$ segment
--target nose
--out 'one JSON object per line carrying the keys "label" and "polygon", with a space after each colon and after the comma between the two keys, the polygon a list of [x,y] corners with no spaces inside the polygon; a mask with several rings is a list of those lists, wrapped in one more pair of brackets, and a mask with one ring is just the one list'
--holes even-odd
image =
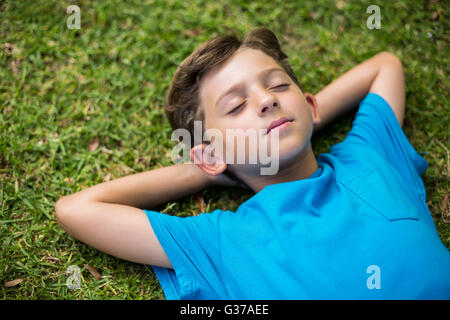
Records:
{"label": "nose", "polygon": [[280,104],[277,98],[272,94],[267,94],[260,102],[259,111],[259,115],[261,116],[264,114],[280,107]]}

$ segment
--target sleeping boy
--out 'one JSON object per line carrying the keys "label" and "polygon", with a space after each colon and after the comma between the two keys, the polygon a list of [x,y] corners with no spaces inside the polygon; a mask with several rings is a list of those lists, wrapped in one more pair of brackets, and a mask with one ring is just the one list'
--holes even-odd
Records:
{"label": "sleeping boy", "polygon": [[[258,132],[258,148],[276,145],[277,172],[261,175],[262,161],[240,163],[228,155],[244,154],[246,160],[255,150],[222,141],[221,152],[208,152],[209,141],[191,142],[190,163],[181,163],[108,181],[61,198],[55,205],[56,217],[62,228],[75,238],[115,257],[152,266],[167,299],[450,299],[450,253],[441,241],[426,202],[426,191],[421,178],[429,164],[412,146],[402,130],[405,113],[405,80],[401,61],[390,52],[382,52],[352,68],[314,95],[303,91],[276,36],[267,28],[257,28],[240,40],[234,35],[217,36],[200,45],[177,68],[166,96],[165,111],[172,128],[188,130],[194,139],[194,123],[201,120],[203,131],[214,129],[225,137],[228,129],[243,136],[250,129]],[[208,187],[221,185],[251,190],[255,194],[233,211],[219,209],[194,216],[182,217],[150,210],[157,206],[198,192]],[[344,139],[316,158],[311,145],[312,134],[355,106],[359,106],[350,130]]]}

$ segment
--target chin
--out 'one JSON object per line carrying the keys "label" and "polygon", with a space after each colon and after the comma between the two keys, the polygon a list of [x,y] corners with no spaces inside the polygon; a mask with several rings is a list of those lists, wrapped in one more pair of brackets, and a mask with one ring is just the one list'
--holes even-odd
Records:
{"label": "chin", "polygon": [[[306,141],[306,137],[304,137],[298,134],[290,134],[283,137],[280,136],[279,143],[279,156],[282,157],[288,157],[292,155],[294,155],[302,151],[307,145]],[[270,142],[266,144],[270,153],[271,151],[271,144]]]}
{"label": "chin", "polygon": [[302,139],[293,139],[290,141],[283,141],[283,143],[280,143],[279,154],[279,158],[280,168],[284,165],[293,161],[297,161],[302,158],[308,147],[309,141]]}

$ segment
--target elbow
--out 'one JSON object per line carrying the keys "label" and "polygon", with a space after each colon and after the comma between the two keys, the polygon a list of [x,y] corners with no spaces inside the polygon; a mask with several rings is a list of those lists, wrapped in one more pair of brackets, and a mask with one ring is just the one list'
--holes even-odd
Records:
{"label": "elbow", "polygon": [[62,227],[63,225],[63,221],[67,218],[71,211],[70,206],[71,208],[70,201],[67,196],[64,196],[57,201],[55,205],[55,216],[58,222]]}
{"label": "elbow", "polygon": [[394,54],[388,51],[384,51],[378,54],[380,55],[380,56],[384,64],[394,64],[398,66],[402,67],[402,63],[400,58]]}
{"label": "elbow", "polygon": [[65,208],[65,201],[64,197],[62,197],[56,202],[55,207],[55,215],[58,220],[62,215],[62,213]]}

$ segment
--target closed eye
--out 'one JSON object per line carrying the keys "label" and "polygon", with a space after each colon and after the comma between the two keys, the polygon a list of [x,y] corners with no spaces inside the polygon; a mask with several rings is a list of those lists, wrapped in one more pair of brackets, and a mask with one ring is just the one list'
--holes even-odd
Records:
{"label": "closed eye", "polygon": [[273,88],[285,87],[290,85],[288,84],[282,84],[280,85],[279,85]]}
{"label": "closed eye", "polygon": [[228,114],[230,114],[234,113],[239,109],[241,109],[239,108],[245,104],[245,100],[243,103],[237,106],[231,110]]}
{"label": "closed eye", "polygon": [[[233,108],[228,114],[232,114],[239,110],[245,103],[245,100],[243,103]],[[274,88],[274,89],[277,88],[287,87],[291,84],[283,84],[279,85],[275,87]]]}

